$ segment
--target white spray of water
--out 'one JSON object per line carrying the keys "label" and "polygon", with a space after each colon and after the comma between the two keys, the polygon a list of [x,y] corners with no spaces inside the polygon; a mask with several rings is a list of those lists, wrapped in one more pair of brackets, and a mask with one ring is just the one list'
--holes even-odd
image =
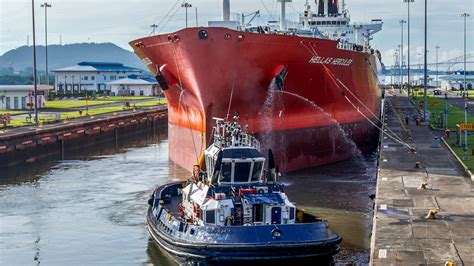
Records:
{"label": "white spray of water", "polygon": [[[282,97],[278,97],[278,94],[285,94],[290,95],[299,99],[305,102],[311,106],[314,110],[323,114],[333,123],[338,133],[342,138],[344,140],[344,144],[346,144],[350,147],[350,151],[353,155],[359,159],[363,159],[362,153],[356,144],[348,134],[341,126],[339,122],[329,113],[327,112],[321,107],[314,102],[298,94],[290,92],[284,91],[280,91],[277,87],[275,79],[273,79],[268,89],[266,97],[264,103],[263,108],[264,112],[263,129],[264,133],[262,136],[262,142],[268,147],[273,147],[275,141],[270,134],[273,128],[273,117],[274,109],[280,106],[283,108],[283,101]],[[284,110],[279,110],[279,116],[281,117]]]}
{"label": "white spray of water", "polygon": [[329,113],[326,111],[321,107],[314,102],[298,94],[290,92],[284,91],[276,91],[279,93],[287,94],[295,97],[306,102],[307,103],[314,109],[320,112],[326,116],[329,120],[329,121],[333,122],[337,129],[338,133],[342,135],[345,142],[347,144],[351,147],[351,153],[355,156],[362,156],[362,154],[360,150],[356,144],[348,134],[341,126],[339,122]]}

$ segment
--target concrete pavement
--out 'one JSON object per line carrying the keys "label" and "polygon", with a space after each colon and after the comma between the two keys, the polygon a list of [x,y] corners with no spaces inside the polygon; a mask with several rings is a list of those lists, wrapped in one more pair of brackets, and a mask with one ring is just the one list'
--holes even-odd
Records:
{"label": "concrete pavement", "polygon": [[[438,133],[430,130],[428,126],[422,125],[417,126],[411,121],[407,127],[404,122],[404,114],[417,112],[404,94],[400,96],[396,90],[388,90],[386,105],[386,126],[392,130],[404,140],[408,140],[417,152],[413,153],[401,144],[387,137],[383,137],[381,146],[372,236],[371,261],[372,265],[443,265],[450,260],[460,265],[474,265],[474,190],[472,181],[464,176],[464,172],[445,146],[432,147],[433,139]],[[438,211],[434,219],[426,219],[427,214],[431,210]],[[422,183],[427,183],[428,189],[419,189]]]}

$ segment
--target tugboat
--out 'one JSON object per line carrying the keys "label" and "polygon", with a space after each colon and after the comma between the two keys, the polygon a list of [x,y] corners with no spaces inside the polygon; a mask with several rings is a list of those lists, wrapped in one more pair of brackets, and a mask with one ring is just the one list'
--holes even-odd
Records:
{"label": "tugboat", "polygon": [[205,166],[194,165],[192,178],[182,182],[175,182],[158,187],[151,196],[147,216],[148,229],[155,242],[166,251],[180,257],[200,259],[211,261],[246,260],[272,260],[302,258],[333,255],[339,251],[339,244],[342,238],[330,229],[327,222],[297,208],[288,198],[284,191],[284,186],[278,182],[279,175],[272,151],[268,151],[268,166],[265,170],[266,158],[261,154],[259,141],[248,132],[247,127],[239,125],[239,117],[237,113],[232,120],[215,118],[216,124],[213,130],[213,142],[204,152]]}

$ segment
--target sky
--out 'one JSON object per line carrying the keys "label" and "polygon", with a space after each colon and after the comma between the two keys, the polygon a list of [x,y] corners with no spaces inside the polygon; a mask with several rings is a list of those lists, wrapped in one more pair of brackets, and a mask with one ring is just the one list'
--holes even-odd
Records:
{"label": "sky", "polygon": [[[112,42],[130,51],[128,41],[149,35],[151,31],[150,25],[159,24],[157,31],[162,33],[175,31],[185,26],[185,9],[179,7],[183,0],[47,0],[53,6],[48,9],[48,44],[62,44],[90,42]],[[463,55],[464,22],[461,14],[466,12],[471,15],[467,21],[467,54],[474,54],[474,0],[430,0],[428,4],[428,62],[435,62],[435,46],[440,46],[438,57],[440,62]],[[399,23],[401,19],[407,20],[407,4],[400,0],[346,0],[346,6],[350,13],[352,22],[368,22],[372,19],[383,19],[383,30],[375,35],[371,45],[382,52],[383,61],[388,67],[393,64],[395,50],[401,41],[401,27]],[[32,44],[32,4],[30,0],[0,0],[0,54],[27,44],[27,38]],[[411,42],[411,63],[418,63],[419,58],[418,54],[423,54],[424,0],[417,0],[410,4]],[[262,16],[254,21],[263,24],[270,19],[279,20],[277,0],[231,0],[231,13],[244,13],[246,14],[260,9]],[[188,11],[190,26],[195,26],[195,9],[197,8],[199,25],[204,26],[210,20],[219,20],[222,16],[222,0],[187,0],[193,6]],[[36,40],[37,44],[45,44],[44,10],[40,6],[44,1],[35,0]],[[297,12],[302,10],[306,0],[295,0],[287,6],[287,19],[298,20]],[[408,52],[406,28],[405,24],[404,50],[405,56]],[[173,16],[166,17],[170,10]],[[314,6],[314,0],[309,0],[310,4]]]}

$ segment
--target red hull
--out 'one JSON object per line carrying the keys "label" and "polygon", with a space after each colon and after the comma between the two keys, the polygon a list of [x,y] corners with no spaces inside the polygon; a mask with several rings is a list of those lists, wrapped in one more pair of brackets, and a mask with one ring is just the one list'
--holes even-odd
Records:
{"label": "red hull", "polygon": [[[249,124],[249,130],[259,134],[263,145],[274,149],[282,171],[292,171],[349,158],[354,154],[346,138],[346,134],[363,150],[369,150],[377,141],[377,131],[364,116],[376,122],[379,111],[381,93],[377,84],[376,58],[372,54],[338,49],[336,41],[291,36],[260,34],[235,31],[223,28],[189,28],[172,34],[155,36],[132,41],[131,45],[154,74],[160,69],[171,87],[165,93],[169,103],[169,121],[170,159],[189,170],[200,154],[207,146],[213,124],[212,117],[224,117],[237,111],[243,121]],[[269,88],[275,76],[285,65],[288,71],[284,84],[283,92],[277,89],[269,93]],[[208,37],[201,40],[197,32],[204,29],[208,32]],[[337,122],[343,126],[345,133],[337,128]],[[358,113],[352,104],[359,108]],[[320,63],[326,63],[327,69]]]}

